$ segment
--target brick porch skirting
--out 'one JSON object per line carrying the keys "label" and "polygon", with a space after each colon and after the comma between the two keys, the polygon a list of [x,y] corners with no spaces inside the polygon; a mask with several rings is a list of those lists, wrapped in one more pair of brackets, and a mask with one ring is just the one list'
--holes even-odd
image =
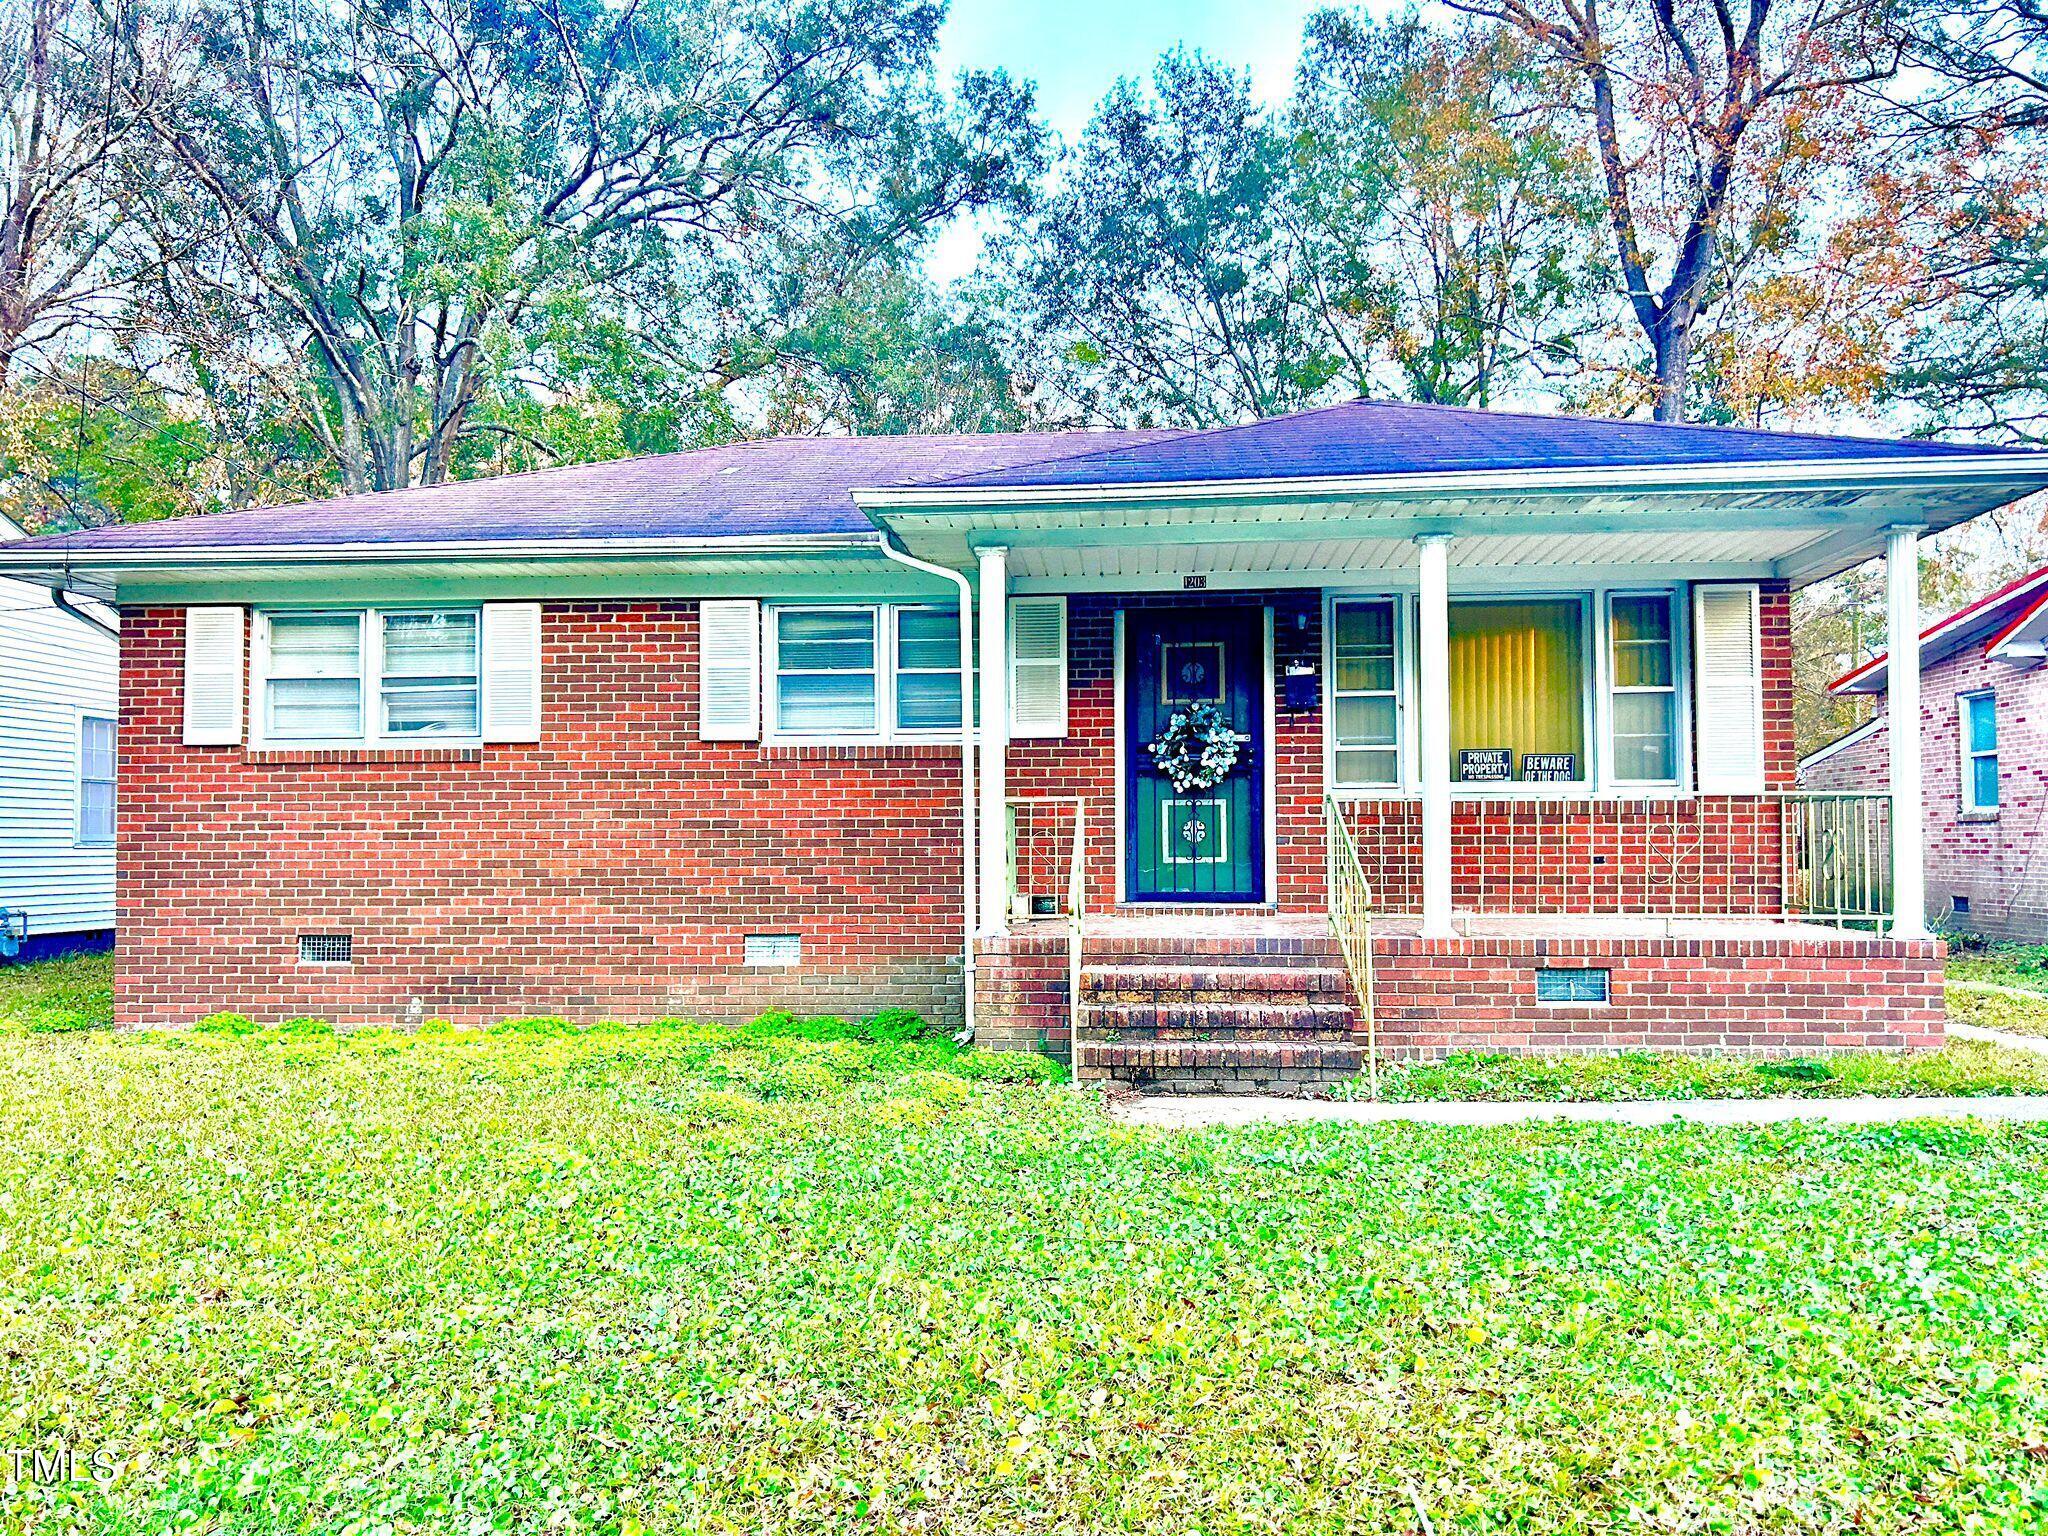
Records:
{"label": "brick porch skirting", "polygon": [[[1932,1048],[1944,1041],[1943,945],[1937,941],[1896,941],[1849,935],[1826,939],[1568,938],[1376,939],[1374,977],[1378,1032],[1390,1054],[1409,1056],[1495,1050],[1548,1053],[1634,1049],[1801,1056],[1851,1048]],[[1549,1004],[1536,1002],[1536,972],[1543,967],[1597,967],[1609,970],[1609,1001],[1603,1004]]]}
{"label": "brick porch skirting", "polygon": [[[1944,1043],[1943,946],[1939,941],[1896,941],[1865,936],[1700,938],[1475,936],[1442,941],[1384,934],[1376,936],[1374,977],[1379,1047],[1390,1059],[1434,1058],[1452,1051],[1593,1052],[1638,1049],[1780,1056],[1824,1054],[1839,1050],[1935,1048]],[[977,957],[977,1038],[985,1048],[1035,1050],[1070,1058],[1066,941],[1063,932],[1044,928],[984,941]],[[1536,1001],[1539,969],[1598,967],[1609,971],[1608,1002],[1555,1005]],[[1228,1048],[1183,1029],[1189,1059],[1159,1062],[1176,1070],[1214,1065],[1194,1058]],[[1089,1058],[1115,1070],[1131,1049],[1123,1040],[1105,1040]],[[1216,945],[1204,940],[1199,959],[1214,964]]]}

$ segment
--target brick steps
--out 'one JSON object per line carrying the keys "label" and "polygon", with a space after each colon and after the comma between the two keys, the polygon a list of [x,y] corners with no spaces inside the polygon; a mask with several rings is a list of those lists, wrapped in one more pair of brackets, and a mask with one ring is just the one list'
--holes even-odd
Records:
{"label": "brick steps", "polygon": [[1194,937],[1165,933],[1090,938],[1083,955],[1080,1019],[1082,1072],[1154,1091],[1307,1093],[1355,1075],[1363,1064],[1355,999],[1333,944],[1319,936]]}
{"label": "brick steps", "polygon": [[1317,1041],[1258,1040],[1223,1042],[1144,1041],[1100,1042],[1084,1039],[1081,1049],[1084,1076],[1104,1076],[1155,1092],[1184,1093],[1312,1094],[1362,1071],[1365,1050],[1358,1044]]}

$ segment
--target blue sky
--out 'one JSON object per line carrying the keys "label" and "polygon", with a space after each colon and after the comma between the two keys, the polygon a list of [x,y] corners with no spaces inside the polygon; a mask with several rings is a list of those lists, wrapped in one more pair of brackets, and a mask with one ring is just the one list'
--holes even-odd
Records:
{"label": "blue sky", "polygon": [[[1081,135],[1096,102],[1119,76],[1147,77],[1160,54],[1182,44],[1234,66],[1251,68],[1255,91],[1267,101],[1282,99],[1290,87],[1304,19],[1317,8],[1347,0],[950,0],[939,56],[940,73],[1000,67],[1037,83],[1040,114],[1070,146]],[[981,232],[964,222],[942,233],[928,261],[929,271],[943,282],[972,268]],[[1397,8],[1391,0],[1378,0],[1365,8],[1384,13]]]}
{"label": "blue sky", "polygon": [[1284,96],[1290,84],[1304,18],[1319,7],[1315,0],[952,0],[941,37],[940,69],[947,75],[959,69],[1001,67],[1038,82],[1041,113],[1070,142],[1080,134],[1096,101],[1119,75],[1145,76],[1161,53],[1181,43],[1220,60],[1252,68],[1255,86],[1268,100]]}

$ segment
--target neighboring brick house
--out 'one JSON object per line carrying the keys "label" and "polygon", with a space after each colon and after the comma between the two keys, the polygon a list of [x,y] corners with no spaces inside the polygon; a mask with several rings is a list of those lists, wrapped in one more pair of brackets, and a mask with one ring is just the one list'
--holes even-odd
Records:
{"label": "neighboring brick house", "polygon": [[[2048,943],[2048,670],[2048,569],[2016,580],[1925,630],[1920,643],[1926,912],[1929,921],[1994,937]],[[1890,787],[1886,656],[1881,654],[1831,685],[1836,694],[1874,696],[1879,711],[1872,719],[1801,760],[1798,782],[1812,790],[1870,790]]]}
{"label": "neighboring brick house", "polygon": [[1789,593],[1882,552],[1910,576],[1916,538],[2048,485],[2048,457],[1930,445],[1360,402],[1223,430],[789,439],[42,539],[0,553],[0,571],[116,603],[123,613],[117,1022],[172,1026],[219,1008],[363,1024],[558,1012],[578,1020],[907,1006],[973,1026],[985,1044],[1046,1047],[1137,1082],[1272,1086],[1354,1072],[1368,1049],[1691,1047],[1786,1053],[1938,1041],[1940,947],[1904,916],[1889,935],[1808,923],[1816,846],[1793,835]]}

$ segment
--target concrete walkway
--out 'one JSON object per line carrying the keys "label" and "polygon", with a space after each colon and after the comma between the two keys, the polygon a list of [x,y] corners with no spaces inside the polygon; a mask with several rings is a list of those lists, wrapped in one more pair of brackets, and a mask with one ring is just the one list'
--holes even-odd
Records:
{"label": "concrete walkway", "polygon": [[1951,1019],[1946,1026],[1947,1033],[1952,1036],[1981,1041],[2018,1050],[2048,1055],[2048,1038],[2023,1035],[1967,1024]]}
{"label": "concrete walkway", "polygon": [[1367,1124],[1408,1123],[1449,1126],[1502,1126],[1550,1120],[1652,1126],[1676,1123],[1731,1126],[1807,1121],[1837,1124],[1880,1124],[1928,1118],[2048,1122],[2048,1096],[1792,1098],[1617,1102],[1489,1102],[1384,1104],[1241,1096],[1188,1096],[1130,1097],[1112,1105],[1111,1114],[1127,1123],[1181,1129],[1268,1123]]}

